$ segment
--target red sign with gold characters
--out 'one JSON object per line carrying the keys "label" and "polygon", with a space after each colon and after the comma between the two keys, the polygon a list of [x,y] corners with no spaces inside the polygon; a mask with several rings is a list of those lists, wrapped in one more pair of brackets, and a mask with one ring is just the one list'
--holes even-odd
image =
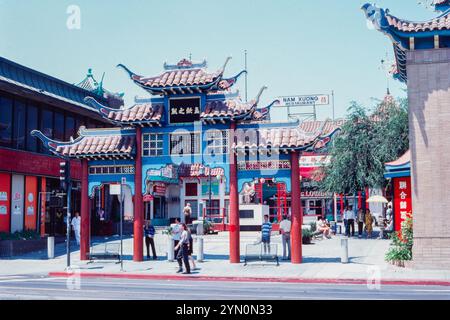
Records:
{"label": "red sign with gold characters", "polygon": [[395,231],[401,231],[401,223],[406,219],[407,215],[413,214],[412,213],[411,185],[411,177],[402,177],[398,178],[394,178],[394,225]]}

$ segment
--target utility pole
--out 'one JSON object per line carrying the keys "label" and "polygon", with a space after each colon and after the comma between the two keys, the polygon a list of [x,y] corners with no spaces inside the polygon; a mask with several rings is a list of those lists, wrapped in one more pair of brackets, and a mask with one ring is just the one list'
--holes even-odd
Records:
{"label": "utility pole", "polygon": [[332,108],[333,122],[335,119],[335,101],[334,90],[332,90]]}
{"label": "utility pole", "polygon": [[71,262],[70,261],[70,225],[71,219],[70,221],[71,215],[71,193],[72,185],[70,173],[70,160],[66,160],[60,163],[60,186],[63,191],[67,196],[67,202],[66,209],[67,207],[66,220],[66,241],[67,263],[67,269],[70,269]]}
{"label": "utility pole", "polygon": [[[247,72],[245,74],[245,101],[247,104],[248,100],[248,72]],[[243,68],[247,71],[247,54],[247,50],[244,51],[245,59],[245,68]]]}
{"label": "utility pole", "polygon": [[[211,172],[211,167],[209,167],[209,204],[210,210],[212,210],[212,189]],[[212,212],[212,211],[210,211],[210,215]]]}

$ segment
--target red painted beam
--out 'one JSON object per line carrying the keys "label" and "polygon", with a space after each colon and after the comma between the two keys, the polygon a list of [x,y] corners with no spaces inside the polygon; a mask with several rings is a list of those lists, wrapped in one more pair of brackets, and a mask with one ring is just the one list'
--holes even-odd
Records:
{"label": "red painted beam", "polygon": [[88,163],[87,159],[83,159],[82,162],[81,192],[81,218],[80,241],[80,260],[88,260],[88,255],[90,244],[89,245],[90,227],[90,217],[89,206],[88,183]]}
{"label": "red painted beam", "polygon": [[[2,171],[26,174],[27,175],[46,176],[59,177],[60,173],[60,169],[59,164],[62,159],[52,156],[46,155],[23,151],[3,148],[0,148],[0,170]],[[81,180],[82,170],[80,161],[76,160],[71,160],[71,178],[77,180]]]}
{"label": "red painted beam", "polygon": [[291,194],[292,198],[291,205],[291,219],[292,223],[291,232],[291,262],[294,264],[300,264],[302,261],[302,220],[301,203],[300,180],[299,156],[300,157],[298,150],[291,153]]}
{"label": "red painted beam", "polygon": [[138,126],[136,129],[136,146],[135,169],[135,182],[134,209],[134,221],[133,260],[139,262],[143,261],[143,225],[144,215],[143,206],[142,183],[142,129]]}
{"label": "red painted beam", "polygon": [[[230,263],[240,263],[240,232],[239,209],[238,180],[237,177],[237,160],[235,152],[230,148],[229,163],[230,161],[230,193],[229,197],[230,201],[229,226]],[[230,128],[230,147],[233,143],[234,139],[234,130],[236,129],[236,125],[233,121]]]}

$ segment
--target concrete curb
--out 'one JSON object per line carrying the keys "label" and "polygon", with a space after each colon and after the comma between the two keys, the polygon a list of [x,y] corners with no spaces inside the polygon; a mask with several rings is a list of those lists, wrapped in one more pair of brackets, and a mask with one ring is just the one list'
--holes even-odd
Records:
{"label": "concrete curb", "polygon": [[[178,280],[201,281],[232,282],[264,282],[269,283],[273,282],[280,283],[294,283],[317,284],[337,284],[360,285],[366,285],[368,284],[368,279],[357,279],[307,278],[284,278],[280,277],[276,278],[246,277],[206,276],[187,275],[185,276],[179,275],[156,275],[129,273],[105,273],[83,272],[74,274],[70,272],[51,272],[47,274],[51,277],[70,277],[77,276],[83,278],[105,278],[128,279],[155,280]],[[381,285],[400,285],[423,286],[450,286],[450,281],[440,280],[399,279],[382,279],[380,282]],[[369,284],[373,284],[373,282],[369,282]]]}

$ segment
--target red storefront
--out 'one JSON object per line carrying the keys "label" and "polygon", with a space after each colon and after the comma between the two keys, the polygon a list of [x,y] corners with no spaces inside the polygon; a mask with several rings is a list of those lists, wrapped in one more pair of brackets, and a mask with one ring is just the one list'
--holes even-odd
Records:
{"label": "red storefront", "polygon": [[400,158],[392,162],[386,163],[386,170],[385,177],[391,179],[391,186],[393,199],[392,200],[394,216],[394,227],[395,231],[399,231],[401,228],[401,224],[407,216],[412,214],[412,194],[410,165],[411,161],[410,151],[408,151]]}
{"label": "red storefront", "polygon": [[[91,73],[78,87],[0,57],[0,232],[11,232],[27,230],[39,231],[43,235],[51,231],[63,232],[64,218],[62,207],[56,212],[48,209],[47,202],[52,191],[59,191],[59,164],[61,160],[48,152],[35,137],[29,135],[32,130],[41,130],[55,140],[62,141],[76,137],[79,126],[94,127],[105,127],[107,122],[85,104],[83,98],[97,95],[86,88],[87,80],[92,79]],[[79,161],[71,161],[71,174],[76,183],[72,196],[74,210],[80,210],[80,197],[77,187],[81,178],[81,165]],[[107,103],[105,97],[97,97]],[[49,223],[53,216],[56,220]]]}

